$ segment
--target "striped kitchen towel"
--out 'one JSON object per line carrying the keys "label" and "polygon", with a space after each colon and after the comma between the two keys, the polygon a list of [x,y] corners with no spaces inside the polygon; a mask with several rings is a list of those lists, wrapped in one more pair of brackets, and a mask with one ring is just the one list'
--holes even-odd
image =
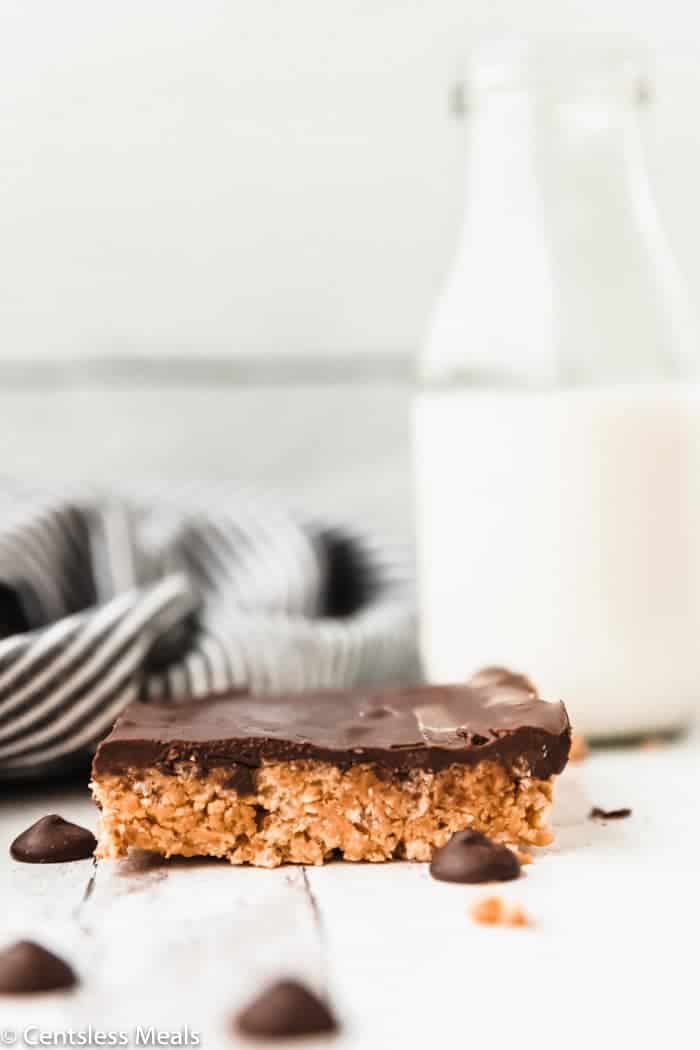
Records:
{"label": "striped kitchen towel", "polygon": [[272,502],[232,484],[123,486],[118,492],[84,486],[42,491],[17,483],[0,480],[0,778],[39,777],[83,762],[123,709],[134,698],[178,701],[239,688],[267,692],[414,680],[418,676],[413,583],[409,560],[362,531],[343,524],[313,520],[284,512]]}

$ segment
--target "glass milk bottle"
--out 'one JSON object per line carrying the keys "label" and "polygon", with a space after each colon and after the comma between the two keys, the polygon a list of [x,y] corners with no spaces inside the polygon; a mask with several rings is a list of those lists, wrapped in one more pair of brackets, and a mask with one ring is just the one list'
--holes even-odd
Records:
{"label": "glass milk bottle", "polygon": [[468,152],[463,229],[454,265],[435,312],[422,358],[415,410],[415,441],[423,656],[429,680],[462,681],[481,665],[502,664],[530,675],[546,698],[565,699],[577,731],[598,735],[650,732],[684,725],[700,697],[700,530],[697,523],[700,425],[690,383],[697,348],[691,312],[652,199],[640,143],[637,111],[644,99],[627,58],[613,51],[569,52],[560,45],[511,44],[478,52],[465,87]]}

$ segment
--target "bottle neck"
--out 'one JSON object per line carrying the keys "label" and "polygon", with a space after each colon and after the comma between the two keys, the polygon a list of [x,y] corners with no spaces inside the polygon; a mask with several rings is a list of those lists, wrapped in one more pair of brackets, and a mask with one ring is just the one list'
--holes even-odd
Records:
{"label": "bottle neck", "polygon": [[469,114],[464,217],[455,263],[435,316],[423,362],[425,376],[439,383],[457,377],[470,384],[543,387],[657,381],[681,377],[684,371],[682,345],[694,331],[685,290],[663,235],[647,180],[633,98],[593,91],[560,101],[517,84],[490,92],[472,106]]}
{"label": "bottle neck", "polygon": [[[541,111],[531,94],[516,89],[498,91],[470,108],[467,121],[468,135],[463,220],[455,261],[436,315],[424,362],[426,374],[434,380],[453,375],[476,385],[549,385],[555,378],[553,351],[554,328],[553,291],[544,224],[538,158]],[[523,333],[527,333],[528,353],[524,358],[521,350]]]}

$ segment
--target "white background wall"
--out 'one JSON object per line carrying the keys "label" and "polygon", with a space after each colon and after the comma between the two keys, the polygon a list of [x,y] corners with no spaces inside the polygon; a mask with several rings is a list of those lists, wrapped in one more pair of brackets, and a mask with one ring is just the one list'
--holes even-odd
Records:
{"label": "white background wall", "polygon": [[0,4],[0,358],[25,359],[55,356],[412,351],[419,342],[440,277],[448,264],[459,214],[463,128],[448,116],[448,87],[470,42],[484,30],[632,30],[662,48],[657,101],[649,129],[651,167],[664,215],[696,299],[700,303],[700,77],[694,72],[700,49],[700,10],[695,0],[355,0],[255,0],[60,0],[3,0]]}

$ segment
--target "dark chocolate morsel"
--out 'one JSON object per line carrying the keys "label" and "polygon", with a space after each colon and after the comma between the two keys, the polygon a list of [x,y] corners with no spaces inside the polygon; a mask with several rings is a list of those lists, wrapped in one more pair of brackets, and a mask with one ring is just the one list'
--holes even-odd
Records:
{"label": "dark chocolate morsel", "polygon": [[67,821],[53,813],[42,818],[17,837],[10,846],[10,853],[15,860],[28,863],[56,863],[80,860],[91,857],[97,845],[95,837],[89,830]]}
{"label": "dark chocolate morsel", "polygon": [[589,817],[592,819],[599,819],[608,820],[623,819],[631,816],[632,812],[631,808],[621,808],[613,810],[605,810],[599,807],[593,807],[590,812]]}
{"label": "dark chocolate morsel", "polygon": [[0,994],[30,994],[70,988],[78,983],[75,973],[67,963],[41,946],[31,941],[20,941],[0,951]]}
{"label": "dark chocolate morsel", "polygon": [[276,981],[238,1014],[234,1022],[235,1029],[241,1034],[262,1038],[279,1038],[335,1032],[338,1028],[338,1024],[326,1003],[301,984],[292,980]]}
{"label": "dark chocolate morsel", "polygon": [[240,791],[236,780],[248,787],[248,769],[253,771],[265,761],[282,762],[313,760],[329,762],[343,769],[361,762],[399,774],[418,769],[436,772],[455,764],[471,766],[491,760],[519,779],[524,774],[543,780],[561,772],[567,761],[572,734],[564,704],[544,702],[521,686],[492,684],[430,685],[382,689],[328,690],[271,696],[221,695],[176,705],[136,702],[126,709],[109,736],[98,747],[93,766],[94,776],[119,775],[134,769],[155,768],[166,774],[176,774],[182,764],[197,768],[199,776],[210,770],[231,770],[232,786]]}
{"label": "dark chocolate morsel", "polygon": [[430,873],[436,880],[459,883],[481,883],[509,881],[518,877],[520,873],[520,864],[514,852],[506,846],[494,842],[480,832],[473,830],[465,830],[454,834],[446,844],[435,851],[430,867]]}

